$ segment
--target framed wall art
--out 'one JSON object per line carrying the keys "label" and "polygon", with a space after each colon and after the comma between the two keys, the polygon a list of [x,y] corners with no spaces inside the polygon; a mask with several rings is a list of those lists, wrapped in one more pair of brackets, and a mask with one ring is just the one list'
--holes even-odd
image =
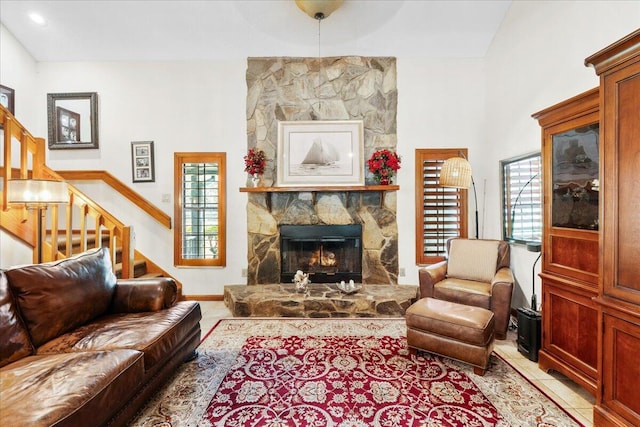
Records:
{"label": "framed wall art", "polygon": [[11,114],[15,115],[15,93],[14,89],[1,85],[0,86],[0,105],[1,105],[8,109]]}
{"label": "framed wall art", "polygon": [[154,151],[154,145],[153,141],[147,141],[143,142],[131,142],[132,156],[132,179],[134,183],[139,182],[155,182]]}
{"label": "framed wall art", "polygon": [[280,121],[278,125],[277,170],[277,186],[362,185],[364,184],[363,131],[363,121]]}
{"label": "framed wall art", "polygon": [[47,93],[48,133],[48,149],[99,149],[98,132],[98,108],[97,93],[92,92],[84,93]]}

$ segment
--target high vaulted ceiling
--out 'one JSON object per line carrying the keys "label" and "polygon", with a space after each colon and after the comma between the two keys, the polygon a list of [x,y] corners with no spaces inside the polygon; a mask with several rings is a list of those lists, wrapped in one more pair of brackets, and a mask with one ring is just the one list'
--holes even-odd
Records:
{"label": "high vaulted ceiling", "polygon": [[[512,1],[454,0],[442,1],[420,0],[346,0],[337,11],[320,23],[302,12],[293,0],[199,1],[187,0],[141,1],[119,0],[56,0],[50,1],[0,0],[0,21],[38,61],[144,61],[167,60],[217,60],[240,59],[250,56],[338,56],[351,55],[374,56],[466,58],[484,56]],[[42,26],[29,19],[29,13],[38,13],[46,20]]]}

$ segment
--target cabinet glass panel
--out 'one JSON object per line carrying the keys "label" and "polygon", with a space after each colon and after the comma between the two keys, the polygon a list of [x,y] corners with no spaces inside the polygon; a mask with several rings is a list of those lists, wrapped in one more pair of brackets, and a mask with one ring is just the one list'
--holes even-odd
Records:
{"label": "cabinet glass panel", "polygon": [[552,212],[552,226],[559,227],[598,230],[599,172],[599,126],[597,123],[553,135],[553,166],[552,171],[553,189]]}

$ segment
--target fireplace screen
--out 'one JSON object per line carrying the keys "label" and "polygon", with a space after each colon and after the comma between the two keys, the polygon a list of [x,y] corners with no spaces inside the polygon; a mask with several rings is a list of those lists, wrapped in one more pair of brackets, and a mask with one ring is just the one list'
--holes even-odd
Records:
{"label": "fireplace screen", "polygon": [[362,247],[361,243],[362,227],[359,223],[355,225],[286,225],[280,226],[281,253],[281,279],[282,283],[291,282],[297,270],[301,270],[309,275],[312,283],[329,283],[352,280],[356,282],[362,282]]}

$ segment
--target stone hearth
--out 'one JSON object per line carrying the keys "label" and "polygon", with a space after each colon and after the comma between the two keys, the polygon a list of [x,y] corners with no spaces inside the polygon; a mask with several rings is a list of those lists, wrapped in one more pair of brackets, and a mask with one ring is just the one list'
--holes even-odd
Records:
{"label": "stone hearth", "polygon": [[228,285],[224,287],[224,301],[235,317],[307,317],[311,318],[346,317],[402,317],[409,306],[416,301],[418,293],[418,287],[413,285],[365,285],[358,293],[344,294],[338,290],[336,284],[312,284],[306,294],[297,293],[294,284],[267,284],[262,286]]}

